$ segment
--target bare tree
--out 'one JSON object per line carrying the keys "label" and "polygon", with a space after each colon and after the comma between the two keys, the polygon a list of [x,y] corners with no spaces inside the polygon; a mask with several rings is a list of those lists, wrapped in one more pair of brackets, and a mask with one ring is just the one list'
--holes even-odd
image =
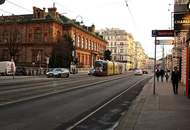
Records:
{"label": "bare tree", "polygon": [[69,68],[71,63],[73,60],[72,51],[74,51],[73,41],[70,35],[70,34],[65,33],[67,34],[64,34],[63,39],[59,41],[58,42],[53,49],[52,54],[50,58],[50,67],[64,67]]}
{"label": "bare tree", "polygon": [[11,59],[15,60],[15,59],[18,54],[20,47],[22,47],[21,44],[22,46],[21,41],[21,34],[18,28],[18,24],[17,23],[16,18],[13,19],[13,24],[9,26],[11,27],[9,29],[5,29],[3,32],[4,41],[8,49],[8,52]]}

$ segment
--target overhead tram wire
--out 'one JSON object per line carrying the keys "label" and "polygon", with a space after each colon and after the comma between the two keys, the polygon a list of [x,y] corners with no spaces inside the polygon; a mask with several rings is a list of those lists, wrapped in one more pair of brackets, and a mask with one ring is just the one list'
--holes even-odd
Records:
{"label": "overhead tram wire", "polygon": [[[73,11],[74,10],[70,10],[70,9],[66,7],[62,4],[59,2],[52,0],[52,2],[53,2],[57,5],[70,11],[67,11],[70,12],[71,12],[75,14],[79,14],[78,13]],[[59,14],[67,14],[67,12],[63,12],[61,13]]]}
{"label": "overhead tram wire", "polygon": [[131,11],[127,0],[125,0],[125,4],[128,9],[130,15],[132,19],[132,23],[133,22],[135,28],[137,29],[137,25],[133,15]]}
{"label": "overhead tram wire", "polygon": [[14,13],[6,11],[2,9],[0,9],[0,11],[2,11],[3,12],[11,15],[14,14]]}
{"label": "overhead tram wire", "polygon": [[32,11],[28,9],[17,4],[9,0],[6,0],[7,2],[13,5],[23,9],[26,10],[26,11],[31,13]]}

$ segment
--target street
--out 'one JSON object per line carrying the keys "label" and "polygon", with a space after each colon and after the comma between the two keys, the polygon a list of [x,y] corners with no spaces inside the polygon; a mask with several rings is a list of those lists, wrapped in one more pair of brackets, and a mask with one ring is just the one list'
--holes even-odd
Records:
{"label": "street", "polygon": [[21,78],[18,80],[7,82],[4,82],[9,80],[4,80],[0,84],[0,94],[1,100],[0,115],[0,129],[3,130],[19,129],[20,130],[40,130],[44,129],[49,130],[55,129],[60,126],[63,128],[70,125],[83,116],[94,109],[99,106],[107,100],[113,97],[138,81],[144,79],[146,79],[151,75],[135,76],[132,74],[125,74],[113,76],[105,77],[98,77],[90,76],[83,74],[85,75],[74,75],[69,78],[59,79],[49,79],[44,77],[36,78]]}

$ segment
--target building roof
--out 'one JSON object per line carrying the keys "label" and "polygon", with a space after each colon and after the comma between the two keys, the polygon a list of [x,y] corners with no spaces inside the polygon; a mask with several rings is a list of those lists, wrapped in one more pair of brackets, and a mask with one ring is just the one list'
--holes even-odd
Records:
{"label": "building roof", "polygon": [[62,24],[66,26],[73,26],[87,33],[96,37],[97,38],[106,42],[101,35],[97,34],[96,32],[92,32],[90,29],[93,25],[90,27],[84,26],[86,25],[81,25],[80,23],[75,20],[70,19],[67,17],[56,12],[56,8],[49,8],[51,9],[55,9],[55,14],[52,15],[51,12],[45,12],[45,10],[42,10],[38,8],[34,7],[34,13],[35,13],[35,10],[41,11],[40,13],[44,14],[39,18],[35,18],[35,14],[28,14],[18,15],[1,16],[0,17],[0,24],[11,24],[16,22],[17,23],[43,23],[52,22],[56,22],[60,24]]}

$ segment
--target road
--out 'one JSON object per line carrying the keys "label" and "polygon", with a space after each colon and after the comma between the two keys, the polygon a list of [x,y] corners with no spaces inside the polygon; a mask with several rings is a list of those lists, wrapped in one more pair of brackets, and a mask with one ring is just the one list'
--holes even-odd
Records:
{"label": "road", "polygon": [[3,80],[0,84],[0,97],[2,106],[0,108],[0,130],[16,130],[14,129],[22,130],[52,130],[62,126],[62,127],[71,125],[79,119],[111,98],[134,84],[140,80],[144,79],[149,77],[149,75],[137,76],[130,74],[126,73],[121,75],[105,77],[97,77],[85,75],[76,75],[69,78],[61,79],[55,79],[53,78],[49,79],[44,77],[32,78],[21,78],[14,80]]}

